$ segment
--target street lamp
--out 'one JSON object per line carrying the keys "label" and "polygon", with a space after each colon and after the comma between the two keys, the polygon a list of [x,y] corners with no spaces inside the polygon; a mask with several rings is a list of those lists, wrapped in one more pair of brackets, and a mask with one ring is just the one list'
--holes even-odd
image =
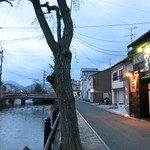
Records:
{"label": "street lamp", "polygon": [[94,93],[94,89],[90,89],[90,92],[93,93]]}

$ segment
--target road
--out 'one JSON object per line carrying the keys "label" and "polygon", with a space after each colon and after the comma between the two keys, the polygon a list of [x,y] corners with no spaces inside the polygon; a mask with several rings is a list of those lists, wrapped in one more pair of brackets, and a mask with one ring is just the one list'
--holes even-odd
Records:
{"label": "road", "polygon": [[111,150],[150,150],[150,122],[144,121],[143,120],[126,118],[110,112],[87,103],[82,101],[76,100],[76,105],[77,109],[90,125],[97,133]]}

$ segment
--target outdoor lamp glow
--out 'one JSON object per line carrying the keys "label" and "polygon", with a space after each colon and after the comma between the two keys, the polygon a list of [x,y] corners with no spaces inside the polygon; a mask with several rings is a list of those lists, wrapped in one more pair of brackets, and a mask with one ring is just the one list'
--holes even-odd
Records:
{"label": "outdoor lamp glow", "polygon": [[143,50],[144,49],[139,47],[137,50],[138,53],[141,53]]}
{"label": "outdoor lamp glow", "polygon": [[127,73],[126,71],[126,76],[129,77],[131,77],[133,75],[133,71],[128,71]]}
{"label": "outdoor lamp glow", "polygon": [[90,89],[90,92],[93,93],[94,91],[94,89]]}
{"label": "outdoor lamp glow", "polygon": [[150,47],[146,47],[144,51],[144,53],[150,53]]}

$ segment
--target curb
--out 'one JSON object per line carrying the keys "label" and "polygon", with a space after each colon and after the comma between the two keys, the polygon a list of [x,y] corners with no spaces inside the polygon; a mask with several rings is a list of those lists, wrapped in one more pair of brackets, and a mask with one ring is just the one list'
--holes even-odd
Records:
{"label": "curb", "polygon": [[79,114],[85,122],[90,128],[98,138],[101,142],[105,148],[107,150],[111,150],[105,143],[102,139],[97,133],[90,125],[80,113],[78,110],[77,111],[76,109],[77,113],[79,113]]}

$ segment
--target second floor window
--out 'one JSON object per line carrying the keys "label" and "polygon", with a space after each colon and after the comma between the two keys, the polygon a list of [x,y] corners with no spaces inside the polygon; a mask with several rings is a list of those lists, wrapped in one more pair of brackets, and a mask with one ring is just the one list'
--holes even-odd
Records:
{"label": "second floor window", "polygon": [[119,73],[115,72],[113,74],[113,81],[118,80],[118,74]]}

